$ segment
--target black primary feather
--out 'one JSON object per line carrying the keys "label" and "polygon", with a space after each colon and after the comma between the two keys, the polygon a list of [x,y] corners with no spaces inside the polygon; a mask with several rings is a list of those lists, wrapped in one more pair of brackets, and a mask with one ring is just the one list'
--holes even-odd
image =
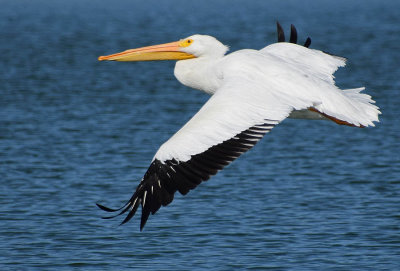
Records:
{"label": "black primary feather", "polygon": [[312,38],[308,37],[305,42],[303,46],[307,48],[311,45],[311,39]]}
{"label": "black primary feather", "polygon": [[291,29],[290,38],[289,42],[292,43],[297,44],[297,31],[294,25],[292,23],[291,25]]}
{"label": "black primary feather", "polygon": [[279,22],[277,20],[277,30],[278,38],[278,42],[285,42],[285,37],[283,29]]}

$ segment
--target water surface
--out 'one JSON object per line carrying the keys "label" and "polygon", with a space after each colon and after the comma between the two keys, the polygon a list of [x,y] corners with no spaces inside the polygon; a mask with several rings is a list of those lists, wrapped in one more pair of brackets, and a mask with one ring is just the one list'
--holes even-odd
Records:
{"label": "water surface", "polygon": [[[2,186],[0,190],[0,270],[7,270],[194,270],[198,269],[225,270],[400,270],[400,127],[398,119],[400,112],[400,53],[400,5],[398,1],[256,1],[97,1],[7,1],[1,1],[0,20],[0,178]],[[336,73],[338,85],[344,88],[365,86],[382,110],[381,122],[375,128],[361,129],[338,126],[330,122],[286,120],[265,137],[254,149],[245,154],[225,170],[184,197],[177,195],[173,203],[150,218],[143,232],[139,232],[139,221],[135,217],[129,224],[118,226],[121,220],[105,221],[95,202],[117,207],[128,199],[146,170],[156,150],[200,108],[209,96],[180,85],[173,76],[174,62],[146,63],[106,63],[97,61],[98,56],[130,48],[172,41],[197,33],[214,35],[234,50],[242,48],[261,48],[276,41],[276,19],[288,30],[291,23],[297,26],[300,41],[312,37],[312,47],[347,57],[349,65]]]}

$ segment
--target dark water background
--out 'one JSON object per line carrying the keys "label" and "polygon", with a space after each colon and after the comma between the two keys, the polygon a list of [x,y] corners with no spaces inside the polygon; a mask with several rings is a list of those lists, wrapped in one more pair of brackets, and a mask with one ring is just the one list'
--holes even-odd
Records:
{"label": "dark water background", "polygon": [[[199,270],[400,270],[400,52],[400,1],[182,1],[100,1],[0,0],[0,270]],[[339,126],[329,122],[286,120],[254,148],[225,170],[184,197],[178,195],[174,202],[150,218],[143,232],[139,232],[138,218],[123,226],[117,226],[122,218],[111,221],[101,220],[102,212],[96,208],[95,202],[117,207],[130,197],[160,144],[166,140],[196,112],[209,96],[180,85],[173,76],[173,62],[147,63],[106,63],[97,61],[97,56],[135,47],[172,41],[197,33],[214,35],[234,50],[242,48],[261,48],[276,41],[276,19],[288,30],[291,23],[296,24],[301,42],[310,36],[313,42],[311,47],[348,57],[348,66],[336,73],[338,85],[344,88],[365,86],[382,110],[381,121],[376,128],[360,129]]]}

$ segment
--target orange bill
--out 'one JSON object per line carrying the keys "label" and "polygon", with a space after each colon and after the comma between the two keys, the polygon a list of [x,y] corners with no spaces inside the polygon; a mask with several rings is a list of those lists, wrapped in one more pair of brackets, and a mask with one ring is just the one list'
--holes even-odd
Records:
{"label": "orange bill", "polygon": [[101,56],[97,59],[100,61],[104,60],[119,61],[143,61],[166,60],[180,60],[193,58],[196,56],[181,51],[182,47],[182,41],[173,42],[157,45],[150,46],[127,50],[122,52],[117,53],[105,56]]}

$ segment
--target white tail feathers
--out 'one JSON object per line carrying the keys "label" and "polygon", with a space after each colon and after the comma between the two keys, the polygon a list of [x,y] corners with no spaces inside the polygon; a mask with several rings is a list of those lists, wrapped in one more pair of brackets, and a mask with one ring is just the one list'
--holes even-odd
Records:
{"label": "white tail feathers", "polygon": [[347,89],[336,93],[339,95],[333,95],[336,97],[328,97],[319,105],[315,106],[315,109],[323,115],[340,124],[344,124],[348,125],[361,127],[374,126],[374,122],[380,122],[378,117],[381,113],[376,105],[374,105],[375,101],[371,99],[371,96],[360,92],[366,88],[362,87],[363,88]]}
{"label": "white tail feathers", "polygon": [[355,106],[357,106],[358,112],[359,114],[355,115],[360,124],[364,126],[375,126],[373,122],[379,122],[378,114],[381,114],[378,107],[375,105],[375,101],[372,99],[370,95],[364,93],[360,93],[366,88],[362,87],[363,88],[349,89],[345,90],[345,94],[349,97]]}

